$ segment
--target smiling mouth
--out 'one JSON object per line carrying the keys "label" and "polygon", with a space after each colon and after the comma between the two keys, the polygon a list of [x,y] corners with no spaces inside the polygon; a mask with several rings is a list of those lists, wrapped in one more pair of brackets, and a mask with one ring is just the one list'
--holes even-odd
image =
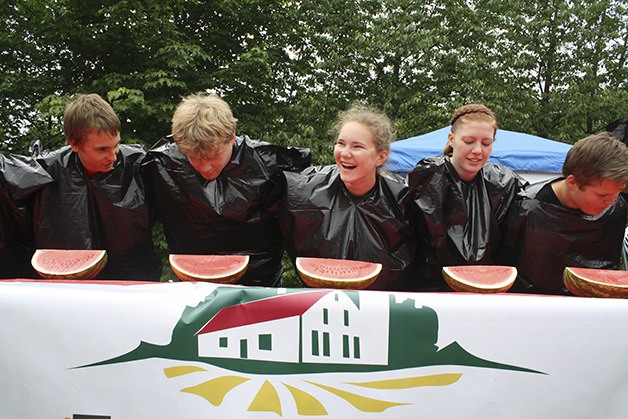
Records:
{"label": "smiling mouth", "polygon": [[340,166],[341,165],[343,169],[350,170],[354,169],[358,166],[342,162],[340,162]]}

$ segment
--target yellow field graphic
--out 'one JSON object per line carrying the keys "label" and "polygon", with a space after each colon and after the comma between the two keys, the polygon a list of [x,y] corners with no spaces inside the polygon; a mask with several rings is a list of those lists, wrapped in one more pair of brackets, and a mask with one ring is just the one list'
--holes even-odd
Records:
{"label": "yellow field graphic", "polygon": [[241,384],[250,380],[249,378],[233,376],[224,376],[222,377],[218,377],[195,386],[182,389],[181,391],[188,393],[195,394],[202,397],[215,406],[221,406],[225,396],[233,389]]}
{"label": "yellow field graphic", "polygon": [[291,393],[295,401],[297,408],[298,415],[309,416],[324,416],[329,414],[321,402],[313,396],[305,391],[289,385],[282,383]]}
{"label": "yellow field graphic", "polygon": [[350,382],[346,383],[349,384],[368,388],[379,389],[405,389],[423,386],[443,386],[452,384],[458,381],[462,374],[435,374],[437,375],[432,375],[399,379],[382,380],[362,383]]}
{"label": "yellow field graphic", "polygon": [[281,416],[282,412],[280,399],[276,389],[274,387],[268,380],[266,380],[256,395],[249,407],[247,411],[266,412],[274,412]]}
{"label": "yellow field graphic", "polygon": [[171,378],[188,374],[196,372],[206,372],[207,370],[201,367],[195,366],[178,366],[174,367],[169,367],[164,369],[165,375],[169,378]]}
{"label": "yellow field graphic", "polygon": [[389,402],[370,398],[321,384],[308,381],[307,382],[319,387],[347,401],[357,409],[364,412],[382,412],[389,408],[397,406],[407,405],[410,403],[405,403]]}
{"label": "yellow field graphic", "polygon": [[[362,382],[348,382],[342,383],[366,389],[388,390],[392,391],[430,386],[446,386],[457,382],[463,374],[457,373],[438,374]],[[241,385],[254,379],[242,376],[226,375],[208,380],[194,386],[184,388],[180,391],[202,397],[214,406],[220,406],[229,392]],[[302,380],[304,385],[319,388],[347,402],[361,412],[378,413],[394,407],[413,404],[376,399],[339,388],[309,380]],[[282,399],[272,382],[265,378],[259,389],[251,401],[247,411],[252,412],[270,412],[275,413],[281,417],[283,413],[282,404],[288,401]],[[280,382],[289,392],[300,416],[327,416],[329,413],[323,402],[309,392],[305,390],[286,383]],[[205,368],[194,366],[176,366],[164,368],[165,377],[172,378],[198,372],[208,372]]]}

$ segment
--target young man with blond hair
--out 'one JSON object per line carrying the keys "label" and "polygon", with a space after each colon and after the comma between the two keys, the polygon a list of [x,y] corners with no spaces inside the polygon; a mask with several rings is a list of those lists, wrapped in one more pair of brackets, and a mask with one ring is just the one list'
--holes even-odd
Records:
{"label": "young man with blond hair", "polygon": [[277,219],[267,211],[281,197],[283,185],[281,181],[282,170],[301,170],[310,164],[309,150],[281,147],[236,135],[236,119],[227,103],[216,95],[194,94],[183,98],[172,117],[172,134],[162,139],[149,150],[149,159],[145,165],[146,175],[151,183],[151,192],[158,219],[163,225],[170,253],[179,254],[246,254],[251,257],[246,273],[238,282],[245,285],[276,286],[281,285],[283,245]]}

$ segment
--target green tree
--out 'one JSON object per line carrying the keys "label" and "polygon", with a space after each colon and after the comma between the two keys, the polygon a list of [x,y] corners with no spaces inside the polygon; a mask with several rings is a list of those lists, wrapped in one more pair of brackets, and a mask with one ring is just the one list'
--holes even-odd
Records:
{"label": "green tree", "polygon": [[600,129],[613,118],[608,113],[612,109],[621,114],[621,99],[625,94],[625,87],[617,83],[619,74],[625,75],[625,62],[618,66],[622,56],[620,40],[625,38],[626,24],[625,2],[602,1],[598,2],[553,0],[544,2],[510,1],[507,5],[488,0],[477,2],[478,9],[484,12],[487,27],[495,34],[493,48],[482,50],[502,78],[502,93],[497,89],[491,89],[496,110],[507,127],[567,142],[571,142]]}

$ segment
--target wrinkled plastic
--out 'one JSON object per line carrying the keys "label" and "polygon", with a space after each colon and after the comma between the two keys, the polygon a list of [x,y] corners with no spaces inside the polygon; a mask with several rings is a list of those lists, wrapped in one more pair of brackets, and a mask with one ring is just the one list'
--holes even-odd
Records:
{"label": "wrinkled plastic", "polygon": [[412,259],[414,255],[416,238],[408,220],[404,217],[401,202],[407,190],[404,180],[398,176],[385,172],[379,174],[374,188],[365,196],[357,199],[351,196],[340,178],[338,169],[335,165],[307,169],[304,173],[285,173],[286,195],[278,209],[281,227],[286,241],[286,249],[293,262],[299,256],[358,260],[383,264],[379,278],[368,288],[390,290],[407,289],[408,283],[413,276]]}
{"label": "wrinkled plastic", "polygon": [[37,156],[37,160],[55,181],[38,192],[35,197],[34,216],[35,247],[39,248],[74,249],[106,249],[108,254],[108,262],[97,278],[132,280],[160,280],[161,262],[154,249],[151,232],[151,219],[140,170],[145,151],[138,145],[121,145],[117,160],[112,170],[89,177],[85,173],[76,153],[68,146],[42,156]]}
{"label": "wrinkled plastic", "polygon": [[533,198],[546,182],[538,184],[530,185],[525,191],[526,199],[516,202],[507,217],[503,248],[504,262],[517,267],[519,277],[512,291],[534,293],[567,294],[563,281],[563,272],[565,267],[581,267],[599,269],[617,269],[620,263],[622,243],[628,212],[628,206],[625,194],[619,197],[616,203],[597,216],[589,216],[578,210],[539,201]]}
{"label": "wrinkled plastic", "polygon": [[34,192],[53,181],[51,176],[46,172],[33,160],[23,156],[8,154],[0,154],[0,278],[33,277],[36,273],[31,269],[30,260],[33,246],[32,239],[32,218],[30,198]]}
{"label": "wrinkled plastic", "polygon": [[250,256],[247,271],[238,283],[246,285],[267,286],[278,286],[281,281],[283,247],[281,234],[276,218],[267,211],[282,196],[281,170],[301,170],[310,165],[311,157],[308,149],[279,147],[268,143],[254,141],[246,137],[236,137],[231,160],[216,179],[208,181],[195,171],[185,156],[180,153],[170,135],[159,141],[149,152],[149,157],[145,165],[146,177],[150,180],[157,216],[163,225],[170,252],[176,254],[246,254]]}
{"label": "wrinkled plastic", "polygon": [[443,266],[494,264],[497,250],[502,238],[500,229],[509,208],[515,200],[524,183],[513,171],[503,166],[487,162],[472,182],[464,182],[458,176],[448,157],[434,157],[421,160],[408,176],[410,208],[411,216],[415,219],[419,233],[419,252],[417,257],[423,267],[417,286],[418,290],[448,290],[441,273]]}
{"label": "wrinkled plastic", "polygon": [[622,250],[622,261],[624,266],[624,270],[628,270],[628,227],[626,227],[626,231],[624,237],[623,245]]}
{"label": "wrinkled plastic", "polygon": [[613,121],[606,126],[606,131],[610,132],[617,138],[621,141],[628,146],[628,116]]}

